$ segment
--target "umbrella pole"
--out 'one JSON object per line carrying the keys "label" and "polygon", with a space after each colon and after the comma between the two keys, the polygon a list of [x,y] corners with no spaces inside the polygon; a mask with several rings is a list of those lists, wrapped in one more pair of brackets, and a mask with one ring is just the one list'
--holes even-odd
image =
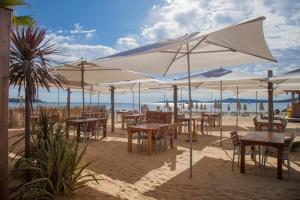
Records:
{"label": "umbrella pole", "polygon": [[223,93],[222,81],[220,81],[220,100],[221,98],[220,105],[220,114],[221,112],[220,121],[220,144],[222,147],[222,136],[223,130],[222,121],[223,111],[222,107]]}
{"label": "umbrella pole", "polygon": [[90,106],[89,104],[90,108],[89,110],[91,113],[92,100],[92,99],[93,85],[91,85],[90,98],[90,104],[89,102]]}
{"label": "umbrella pole", "polygon": [[134,111],[135,98],[134,97],[134,90],[132,88],[132,111]]}
{"label": "umbrella pole", "polygon": [[256,92],[256,119],[257,117],[257,90]]}
{"label": "umbrella pole", "polygon": [[213,112],[213,108],[212,101],[213,101],[212,96],[212,91],[211,93],[211,114]]}
{"label": "umbrella pole", "polygon": [[164,100],[163,98],[164,103],[163,107],[163,111],[165,111],[166,99],[165,95],[166,96],[164,91]]}
{"label": "umbrella pole", "polygon": [[187,47],[187,58],[188,76],[188,80],[189,98],[189,122],[188,127],[189,135],[190,153],[190,169],[189,174],[191,179],[192,177],[192,162],[193,164],[192,157],[192,146],[193,138],[191,129],[192,115],[192,110],[191,105],[192,105],[191,88],[191,83],[190,62],[190,57],[189,46],[188,41],[186,45]]}
{"label": "umbrella pole", "polygon": [[114,91],[115,89],[112,85],[111,87],[111,132],[114,132],[115,128],[115,106]]}
{"label": "umbrella pole", "polygon": [[100,106],[100,91],[98,91],[98,110]]}
{"label": "umbrella pole", "polygon": [[182,96],[182,86],[181,88],[181,112],[183,112],[183,104],[182,99],[183,101]]}
{"label": "umbrella pole", "polygon": [[[178,108],[177,104],[178,94],[178,89],[177,85],[173,85],[174,91],[173,90],[173,95],[174,111],[174,115],[173,113],[174,120],[173,118],[174,123],[178,124],[177,123],[178,117],[177,113],[178,115]],[[175,129],[174,138],[177,139],[177,128]]]}
{"label": "umbrella pole", "polygon": [[[82,65],[81,68],[81,77],[82,75],[81,79],[82,93],[82,110],[84,115],[85,111],[85,95],[84,80],[84,61],[82,61],[81,64]],[[84,143],[86,143],[86,135],[85,120],[85,115],[83,118],[84,137]]]}
{"label": "umbrella pole", "polygon": [[141,112],[141,107],[140,102],[141,104],[140,99],[140,89],[141,83],[139,81],[139,115]]}
{"label": "umbrella pole", "polygon": [[238,101],[239,97],[239,94],[238,96],[239,90],[237,85],[237,92],[236,107],[236,132],[238,132],[238,116],[239,112],[237,111],[239,110],[238,103],[239,99]]}
{"label": "umbrella pole", "polygon": [[[272,82],[268,82],[268,113],[269,125],[268,130],[269,132],[273,132],[273,116],[274,118],[273,113],[273,84]],[[273,75],[273,74],[272,70],[268,70],[268,78],[272,77]]]}

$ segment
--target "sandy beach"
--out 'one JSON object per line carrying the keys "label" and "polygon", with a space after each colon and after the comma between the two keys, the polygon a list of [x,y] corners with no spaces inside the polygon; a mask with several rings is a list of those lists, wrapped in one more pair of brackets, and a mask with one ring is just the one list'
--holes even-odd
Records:
{"label": "sandy beach", "polygon": [[[118,122],[116,132],[112,133],[108,129],[108,137],[97,141],[90,139],[87,151],[84,157],[82,164],[89,161],[93,161],[93,163],[86,172],[94,173],[96,177],[100,179],[99,184],[95,183],[89,183],[86,187],[76,191],[72,199],[300,199],[300,193],[299,189],[300,181],[300,152],[290,152],[291,168],[290,180],[287,179],[287,168],[284,166],[283,180],[276,179],[276,159],[269,158],[266,168],[262,166],[255,166],[250,156],[246,156],[246,174],[240,174],[236,161],[233,172],[231,169],[233,148],[229,134],[234,128],[235,117],[227,115],[223,117],[224,136],[221,148],[219,127],[213,128],[211,132],[197,135],[197,141],[193,143],[193,177],[189,179],[189,147],[187,142],[185,142],[187,135],[183,133],[179,137],[175,142],[175,147],[164,152],[160,150],[157,153],[153,152],[152,156],[147,156],[145,144],[142,152],[139,151],[134,143],[132,153],[127,153],[127,130],[120,130],[120,125]],[[239,134],[243,135],[249,130],[253,130],[252,116],[248,117],[240,117],[239,122]],[[300,123],[288,123],[287,130],[284,134],[288,137],[293,131],[297,135],[296,140],[300,139]],[[10,135],[23,130],[11,130]]]}

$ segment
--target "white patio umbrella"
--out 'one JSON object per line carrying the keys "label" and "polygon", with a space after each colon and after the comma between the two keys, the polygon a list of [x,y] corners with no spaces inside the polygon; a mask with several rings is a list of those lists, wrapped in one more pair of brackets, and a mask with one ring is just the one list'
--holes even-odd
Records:
{"label": "white patio umbrella", "polygon": [[[105,68],[97,65],[93,63],[90,63],[84,60],[75,62],[63,64],[54,68],[58,71],[65,77],[68,82],[68,85],[71,85],[73,83],[81,83],[82,93],[82,102],[83,112],[85,112],[85,89],[84,85],[88,84],[91,85],[101,83],[110,82],[125,81],[132,80],[147,79],[152,78],[148,76],[143,74],[130,71],[113,68]],[[84,136],[84,142],[86,142],[86,130]],[[112,113],[112,118],[114,117]]]}
{"label": "white patio umbrella", "polygon": [[[262,23],[265,18],[261,17],[246,22],[206,34],[201,34],[197,32],[186,35],[176,39],[159,42],[103,58],[98,59],[93,62],[101,66],[108,67],[113,67],[147,73],[157,73],[165,75],[169,73],[187,72],[189,85],[189,102],[192,103],[191,90],[191,79],[190,81],[191,70],[211,68],[221,66],[225,67],[228,66],[259,63],[269,61],[276,61],[271,54],[265,41],[262,28]],[[190,130],[190,175],[192,177],[192,135]],[[192,113],[191,108],[189,111],[191,121]]]}

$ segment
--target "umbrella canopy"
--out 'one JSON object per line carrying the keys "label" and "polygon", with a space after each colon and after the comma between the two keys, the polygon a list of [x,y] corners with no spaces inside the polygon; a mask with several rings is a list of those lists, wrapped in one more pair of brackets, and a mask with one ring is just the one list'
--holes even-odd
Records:
{"label": "umbrella canopy", "polygon": [[[185,35],[176,39],[167,40],[120,53],[93,61],[96,64],[105,67],[119,68],[124,69],[147,73],[158,73],[164,75],[172,73],[187,72],[188,76],[189,90],[189,102],[190,106],[189,113],[189,118],[191,121],[192,115],[191,107],[192,102],[191,91],[191,82],[190,80],[191,70],[212,68],[221,66],[225,67],[228,66],[259,63],[269,61],[276,61],[271,54],[265,41],[262,28],[262,23],[265,18],[262,17],[251,20],[220,30],[205,34],[201,34],[197,32]],[[192,176],[192,147],[193,135],[189,130],[190,154],[190,176]]]}
{"label": "umbrella canopy", "polygon": [[108,83],[121,81],[138,80],[143,79],[147,79],[152,78],[148,76],[143,74],[130,71],[113,68],[101,67],[95,64],[86,62],[87,61],[80,61],[78,62],[68,63],[55,67],[55,69],[61,73],[67,80],[69,85],[76,83],[76,87],[83,79],[85,84],[91,84]]}
{"label": "umbrella canopy", "polygon": [[[252,86],[253,88],[261,86],[266,86],[267,82],[266,83],[267,79],[266,77],[249,74],[235,72],[231,70],[220,68],[218,69],[212,70],[202,73],[191,76],[192,86],[196,87],[197,88],[201,88],[220,87],[220,81],[222,81],[223,90],[224,89],[232,87],[239,85],[240,86],[248,86],[248,87]],[[179,84],[184,85],[184,81],[185,82],[187,86],[187,77],[181,79],[179,79]]]}
{"label": "umbrella canopy", "polygon": [[225,67],[228,66],[259,63],[269,61],[276,61],[270,52],[265,41],[262,28],[262,23],[265,18],[263,16],[258,18],[225,28],[220,30],[205,34],[201,34],[198,32],[191,33],[175,39],[170,39],[113,55],[95,60],[92,62],[101,66],[108,67],[126,69],[146,73],[157,73],[165,75],[169,73],[186,72],[187,50],[190,54],[190,65],[191,69],[204,69],[221,66]]}
{"label": "umbrella canopy", "polygon": [[204,104],[204,108],[202,109],[207,110],[206,104]]}
{"label": "umbrella canopy", "polygon": [[199,108],[198,102],[196,102],[196,106],[195,107],[197,111]]}
{"label": "umbrella canopy", "polygon": [[285,84],[298,83],[299,85],[300,81],[300,68],[295,70],[294,70],[284,74],[278,76],[272,77],[269,79],[270,81],[278,84],[284,83]]}

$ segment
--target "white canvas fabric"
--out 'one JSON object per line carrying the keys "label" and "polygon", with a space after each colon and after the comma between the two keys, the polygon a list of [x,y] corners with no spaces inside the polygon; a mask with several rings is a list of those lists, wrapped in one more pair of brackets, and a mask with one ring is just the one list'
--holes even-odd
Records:
{"label": "white canvas fabric", "polygon": [[[143,79],[147,79],[152,78],[148,76],[140,73],[124,70],[122,70],[114,68],[107,68],[101,67],[91,63],[84,62],[84,80],[85,84],[89,84],[108,83],[122,81],[138,80]],[[68,85],[72,85],[75,82],[77,87],[79,82],[80,83],[81,83],[82,77],[82,66],[81,62],[76,62],[74,63],[70,63],[61,65],[55,68],[58,71],[68,80]]]}
{"label": "white canvas fabric", "polygon": [[271,77],[269,80],[272,82],[279,84],[293,84],[298,83],[299,85],[300,81],[300,68],[289,72],[275,77]]}
{"label": "white canvas fabric", "polygon": [[238,65],[259,63],[269,61],[276,61],[270,52],[265,41],[263,33],[262,24],[264,17],[259,18],[203,35],[199,33],[192,33],[176,39],[163,41],[106,57],[91,61],[99,66],[125,69],[145,73],[150,73],[169,74],[187,71],[187,60],[186,53],[188,44],[190,55],[190,64],[191,70],[195,70],[204,69],[222,66],[222,67]]}

